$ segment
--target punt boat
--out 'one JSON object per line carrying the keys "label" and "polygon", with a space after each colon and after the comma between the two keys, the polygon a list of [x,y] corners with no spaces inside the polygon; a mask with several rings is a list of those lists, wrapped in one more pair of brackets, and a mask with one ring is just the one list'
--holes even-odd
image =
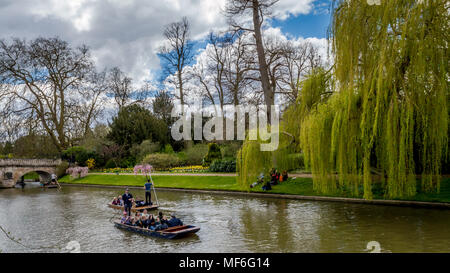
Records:
{"label": "punt boat", "polygon": [[154,231],[155,230],[146,229],[142,228],[123,224],[119,221],[114,221],[115,227],[121,229],[129,231],[148,236],[157,237],[167,239],[175,239],[187,236],[194,233],[198,232],[201,228],[191,225],[186,225],[171,227],[166,229]]}
{"label": "punt boat", "polygon": [[[158,206],[156,205],[146,205],[148,206],[143,206],[139,207],[133,206],[131,209],[132,212],[140,211],[141,213],[144,210],[153,210],[158,208]],[[124,207],[119,205],[108,204],[108,207],[119,210],[124,210]]]}

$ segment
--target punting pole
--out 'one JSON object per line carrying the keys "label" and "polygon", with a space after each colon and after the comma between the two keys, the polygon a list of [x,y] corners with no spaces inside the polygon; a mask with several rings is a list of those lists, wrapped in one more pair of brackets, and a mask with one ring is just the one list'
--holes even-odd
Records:
{"label": "punting pole", "polygon": [[159,208],[159,204],[155,189],[155,185],[152,179],[151,173],[148,175],[150,175],[150,179],[153,185],[153,188],[152,186],[154,193],[157,205]]}

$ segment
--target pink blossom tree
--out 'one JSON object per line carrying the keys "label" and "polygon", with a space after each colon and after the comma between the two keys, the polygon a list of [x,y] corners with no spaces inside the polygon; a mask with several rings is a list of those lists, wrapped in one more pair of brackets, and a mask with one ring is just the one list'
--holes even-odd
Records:
{"label": "pink blossom tree", "polygon": [[88,167],[80,167],[76,166],[78,167],[71,167],[66,170],[66,173],[71,175],[73,179],[84,177],[87,175],[89,170]]}
{"label": "pink blossom tree", "polygon": [[145,175],[148,182],[150,179],[151,171],[153,168],[152,166],[148,164],[143,164],[145,165],[136,165],[134,168],[134,174],[137,175],[139,174],[137,173],[141,173]]}

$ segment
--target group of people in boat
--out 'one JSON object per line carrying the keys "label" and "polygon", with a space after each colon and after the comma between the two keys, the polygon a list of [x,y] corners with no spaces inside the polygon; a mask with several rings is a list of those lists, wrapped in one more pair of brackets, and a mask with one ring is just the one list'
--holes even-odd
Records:
{"label": "group of people in boat", "polygon": [[280,172],[274,168],[272,168],[269,173],[269,179],[265,179],[264,175],[262,172],[260,175],[257,179],[258,180],[249,186],[252,188],[259,184],[265,184],[262,186],[262,190],[266,191],[271,190],[273,186],[277,185],[277,184],[288,180],[288,174],[286,170],[284,170],[280,175]]}
{"label": "group of people in boat", "polygon": [[134,202],[137,208],[138,207],[147,205],[151,205],[151,194],[149,198],[147,195],[147,189],[150,193],[151,185],[149,187],[145,187],[146,193],[146,202],[142,201],[136,201],[131,193],[130,193],[128,188],[126,189],[124,194],[113,199],[112,204],[113,205],[123,206],[124,208],[123,216],[121,220],[122,224],[153,230],[160,230],[165,229],[171,227],[183,225],[182,221],[178,218],[177,218],[173,212],[169,220],[165,217],[161,211],[159,213],[156,217],[145,209],[141,212],[137,211],[133,217],[131,213],[131,209]]}
{"label": "group of people in boat", "polygon": [[159,230],[166,229],[170,227],[180,226],[184,223],[172,213],[170,219],[166,218],[160,210],[159,214],[155,217],[152,213],[148,214],[146,209],[142,213],[136,212],[134,217],[130,215],[124,211],[121,221],[122,224],[138,227],[145,229],[154,230]]}
{"label": "group of people in boat", "polygon": [[113,205],[119,206],[123,206],[125,211],[130,215],[131,213],[131,208],[133,207],[133,203],[136,207],[141,207],[149,205],[152,205],[151,198],[147,197],[147,190],[146,193],[146,201],[140,200],[135,200],[132,194],[130,193],[128,188],[127,187],[124,194],[114,198],[111,203]]}

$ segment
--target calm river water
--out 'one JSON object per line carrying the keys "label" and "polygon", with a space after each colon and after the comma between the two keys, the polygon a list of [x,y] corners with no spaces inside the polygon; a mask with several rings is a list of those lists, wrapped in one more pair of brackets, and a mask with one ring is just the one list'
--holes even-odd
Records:
{"label": "calm river water", "polygon": [[[173,211],[185,222],[200,226],[201,230],[194,236],[177,240],[167,240],[143,236],[116,229],[109,220],[119,212],[106,207],[106,203],[123,191],[119,189],[78,187],[66,186],[60,193],[53,189],[44,190],[40,188],[27,185],[24,191],[18,188],[0,190],[0,225],[16,238],[20,238],[25,247],[15,243],[7,238],[4,233],[0,233],[0,252],[68,252],[67,245],[72,241],[79,242],[81,252],[367,252],[366,247],[369,241],[378,241],[382,252],[450,252],[450,210],[424,209],[327,202],[286,200],[266,198],[251,198],[220,195],[157,191],[162,211],[168,214]],[[130,190],[134,195],[143,196],[143,190]]]}

